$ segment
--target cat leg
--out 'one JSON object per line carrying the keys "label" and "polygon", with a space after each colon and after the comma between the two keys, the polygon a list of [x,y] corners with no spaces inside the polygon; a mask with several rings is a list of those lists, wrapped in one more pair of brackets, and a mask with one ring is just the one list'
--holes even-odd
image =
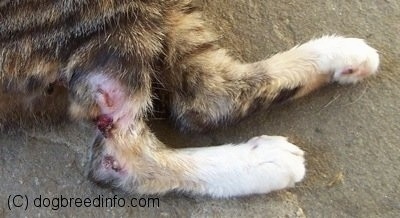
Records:
{"label": "cat leg", "polygon": [[92,68],[88,70],[83,67],[78,67],[72,68],[68,82],[69,93],[70,97],[70,113],[73,118],[80,120],[88,120],[92,122],[96,125],[97,129],[104,137],[108,137],[124,133],[135,127],[133,122],[137,119],[144,119],[151,108],[151,83],[149,78],[147,78],[150,71],[142,67],[142,75],[134,76],[139,73],[132,70],[129,75],[126,73],[127,69],[120,67],[122,65],[118,60],[110,63],[105,63],[103,67],[97,68]]}
{"label": "cat leg", "polygon": [[281,86],[287,86],[283,88],[298,88],[298,92],[293,97],[300,97],[321,86],[331,82],[337,82],[341,84],[349,84],[356,83],[369,76],[376,74],[379,66],[379,55],[375,49],[366,44],[364,40],[356,38],[346,38],[338,36],[325,36],[308,42],[290,49],[290,50],[276,55],[267,60],[252,64],[256,67],[264,67],[272,80],[276,80],[278,91]]}
{"label": "cat leg", "polygon": [[369,76],[376,74],[379,63],[379,57],[377,52],[360,39],[335,36],[326,36],[295,47],[285,52],[277,54],[266,60],[254,63],[244,64],[229,57],[224,50],[213,44],[206,46],[195,46],[191,52],[174,64],[174,78],[169,80],[174,91],[170,96],[171,113],[181,129],[201,131],[234,121],[241,118],[258,107],[266,107],[273,103],[278,103],[301,97],[322,86],[333,82],[337,82],[342,84],[355,83]]}
{"label": "cat leg", "polygon": [[226,51],[217,45],[218,37],[210,30],[199,12],[188,13],[176,11],[167,17],[168,31],[166,35],[167,45],[165,61],[170,72],[161,74],[162,79],[169,90],[171,114],[181,129],[200,131],[232,122],[241,118],[258,107],[266,107],[273,103],[282,102],[300,97],[322,86],[332,82],[347,83],[355,83],[377,72],[379,61],[378,53],[361,39],[336,36],[327,36],[315,39],[284,52],[275,55],[265,60],[253,63],[242,63],[230,57]]}
{"label": "cat leg", "polygon": [[171,191],[184,192],[199,195],[208,195],[214,197],[227,197],[266,193],[285,188],[292,187],[304,177],[305,173],[304,160],[302,151],[282,137],[263,136],[254,138],[246,142],[238,144],[231,144],[212,147],[179,149],[166,148],[147,128],[139,133],[126,135],[123,139],[110,137],[105,139],[100,133],[92,146],[89,165],[89,177],[98,183],[112,186],[131,193],[148,194],[163,194]]}

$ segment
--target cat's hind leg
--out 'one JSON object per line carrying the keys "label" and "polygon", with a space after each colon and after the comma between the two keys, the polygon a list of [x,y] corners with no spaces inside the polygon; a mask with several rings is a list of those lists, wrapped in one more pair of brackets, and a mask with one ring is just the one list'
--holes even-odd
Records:
{"label": "cat's hind leg", "polygon": [[[195,48],[193,52],[176,64],[174,78],[171,83],[176,91],[170,95],[172,117],[174,118],[182,129],[196,130],[200,131],[237,120],[241,118],[258,107],[265,107],[273,103],[278,103],[294,99],[303,96],[316,89],[331,82],[338,82],[342,84],[355,83],[377,72],[379,64],[379,56],[376,50],[366,44],[363,40],[354,38],[347,38],[336,36],[326,36],[295,47],[287,51],[277,54],[266,60],[254,63],[244,64],[229,57],[224,50],[214,45],[199,50]],[[180,80],[175,78],[181,76]]]}
{"label": "cat's hind leg", "polygon": [[160,142],[146,129],[138,134],[128,134],[123,140],[112,138],[105,138],[100,134],[96,139],[91,150],[88,176],[98,183],[110,185],[131,193],[148,194],[162,194],[172,191],[184,192],[199,195],[208,195],[214,197],[226,197],[266,193],[284,188],[293,187],[295,183],[301,181],[305,174],[303,151],[289,142],[284,137],[261,136],[239,144],[230,144],[212,147],[177,149],[168,149]]}
{"label": "cat's hind leg", "polygon": [[253,63],[243,63],[230,57],[225,50],[217,45],[218,37],[214,34],[203,20],[199,12],[186,13],[182,12],[174,12],[166,21],[169,26],[166,41],[165,71],[160,75],[165,87],[169,90],[171,115],[181,129],[200,131],[235,121],[245,116],[258,107],[266,107],[273,103],[282,102],[303,96],[316,89],[331,82],[348,83],[355,83],[377,72],[379,63],[379,56],[376,50],[369,46],[361,39],[336,36],[327,36],[315,39],[286,51],[275,55],[265,60]]}

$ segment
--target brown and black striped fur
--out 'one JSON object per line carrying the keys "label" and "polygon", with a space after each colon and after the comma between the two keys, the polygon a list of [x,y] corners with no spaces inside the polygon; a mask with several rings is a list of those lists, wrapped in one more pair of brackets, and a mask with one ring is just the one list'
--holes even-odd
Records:
{"label": "brown and black striped fur", "polygon": [[[199,130],[209,126],[217,126],[219,119],[226,121],[234,114],[241,116],[253,107],[253,101],[243,106],[236,114],[237,106],[219,105],[219,99],[212,106],[216,109],[227,106],[227,112],[215,120],[202,121],[202,113],[208,114],[208,111],[196,111],[197,106],[191,104],[199,91],[207,98],[219,95],[218,90],[202,90],[213,80],[239,81],[230,71],[234,71],[238,62],[230,59],[216,44],[218,36],[209,31],[199,12],[195,11],[188,1],[83,1],[77,0],[43,1],[2,1],[0,5],[0,61],[1,83],[5,93],[39,94],[51,91],[52,85],[65,85],[70,88],[70,95],[73,100],[85,105],[94,104],[88,96],[75,90],[74,86],[80,82],[79,77],[99,68],[107,69],[108,73],[125,82],[129,91],[138,90],[144,94],[150,96],[152,81],[163,82],[162,86],[175,91],[170,98],[174,105],[183,104],[182,108],[173,108],[172,113],[181,123],[186,128]],[[267,76],[250,75],[222,91],[226,97],[239,100],[253,98],[254,93],[237,92],[237,89],[255,89],[263,83],[268,83]],[[214,56],[224,61],[206,67],[212,69],[204,69],[203,63],[209,62]],[[267,100],[255,96],[257,104]],[[217,77],[212,75],[216,70],[224,74]],[[86,112],[78,116],[87,116]]]}

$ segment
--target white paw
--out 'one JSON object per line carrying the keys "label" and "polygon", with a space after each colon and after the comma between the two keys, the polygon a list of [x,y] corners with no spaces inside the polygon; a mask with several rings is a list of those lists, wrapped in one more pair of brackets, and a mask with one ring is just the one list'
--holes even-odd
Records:
{"label": "white paw", "polygon": [[364,40],[356,38],[347,38],[336,36],[327,36],[313,40],[304,44],[299,47],[301,49],[305,49],[315,55],[317,55],[317,65],[322,72],[333,73],[333,81],[335,81],[343,84],[348,83],[355,83],[371,75],[376,74],[379,64],[379,56],[376,50],[368,45]]}
{"label": "white paw", "polygon": [[300,182],[304,177],[306,171],[304,161],[304,152],[299,148],[293,144],[287,141],[286,137],[276,136],[268,136],[264,135],[259,137],[254,137],[244,144],[250,148],[251,152],[249,161],[255,166],[260,169],[256,170],[262,174],[259,178],[263,180],[265,187],[261,187],[261,192],[263,188],[270,189],[265,191],[277,190],[289,187],[293,187],[296,182]]}
{"label": "white paw", "polygon": [[253,194],[262,194],[294,186],[295,183],[300,181],[304,178],[305,174],[304,152],[296,146],[288,142],[286,138],[278,136],[259,136],[251,139],[247,142],[235,145],[231,144],[213,147],[193,148],[180,150],[183,154],[188,155],[192,168],[194,171],[191,175],[193,176],[192,181],[201,181],[203,188],[200,194],[207,194],[216,197],[225,197],[246,195]]}

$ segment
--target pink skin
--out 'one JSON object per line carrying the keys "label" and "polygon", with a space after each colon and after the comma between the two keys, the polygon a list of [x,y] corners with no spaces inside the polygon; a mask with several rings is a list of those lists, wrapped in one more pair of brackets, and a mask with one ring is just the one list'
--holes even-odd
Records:
{"label": "pink skin", "polygon": [[138,108],[134,107],[133,102],[129,100],[124,89],[118,80],[111,79],[103,74],[97,74],[90,77],[89,80],[93,88],[93,93],[100,110],[100,115],[95,120],[98,130],[103,134],[105,138],[111,137],[111,131],[116,128],[120,131],[126,130],[131,124],[131,119],[129,119],[130,115],[133,115],[137,113]]}
{"label": "pink skin", "polygon": [[341,75],[355,75],[363,78],[368,76],[369,75],[369,71],[363,66],[360,66],[356,68],[354,68],[350,66],[346,67],[342,70]]}
{"label": "pink skin", "polygon": [[349,75],[354,73],[356,71],[351,67],[348,67],[344,68],[341,74],[344,75]]}
{"label": "pink skin", "polygon": [[111,169],[115,171],[115,172],[119,172],[123,169],[119,166],[119,164],[115,159],[113,156],[107,155],[103,158],[103,159],[102,163],[105,169]]}

